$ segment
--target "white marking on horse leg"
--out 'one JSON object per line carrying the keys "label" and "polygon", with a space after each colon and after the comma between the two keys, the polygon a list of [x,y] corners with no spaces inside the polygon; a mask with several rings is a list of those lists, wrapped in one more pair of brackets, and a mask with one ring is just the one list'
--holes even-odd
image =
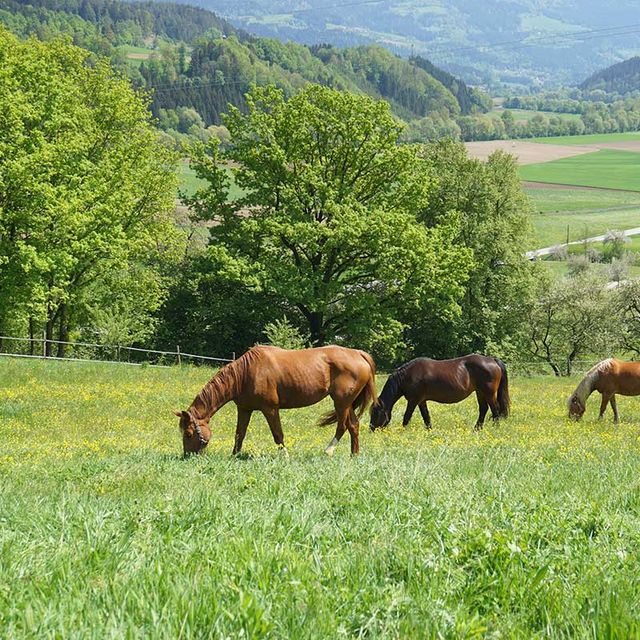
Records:
{"label": "white marking on horse leg", "polygon": [[337,446],[339,441],[334,437],[330,442],[328,446],[326,447],[325,452],[328,456],[332,456]]}
{"label": "white marking on horse leg", "polygon": [[278,450],[280,455],[286,458],[290,457],[289,456],[288,450],[283,444],[278,446]]}

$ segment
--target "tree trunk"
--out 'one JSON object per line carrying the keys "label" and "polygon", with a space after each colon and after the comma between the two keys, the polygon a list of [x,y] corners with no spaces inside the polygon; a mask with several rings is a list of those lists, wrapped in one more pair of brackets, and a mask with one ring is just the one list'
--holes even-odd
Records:
{"label": "tree trunk", "polygon": [[322,312],[311,312],[309,320],[310,336],[310,340],[313,346],[323,346],[326,339],[323,323],[323,316]]}
{"label": "tree trunk", "polygon": [[68,341],[68,313],[66,304],[64,303],[60,306],[59,313],[59,341],[62,341],[57,346],[57,358],[65,358],[66,349],[67,345],[62,343]]}
{"label": "tree trunk", "polygon": [[51,357],[53,344],[52,346],[54,323],[54,317],[51,313],[51,309],[50,308],[45,328],[45,338],[46,342],[45,347],[45,357]]}

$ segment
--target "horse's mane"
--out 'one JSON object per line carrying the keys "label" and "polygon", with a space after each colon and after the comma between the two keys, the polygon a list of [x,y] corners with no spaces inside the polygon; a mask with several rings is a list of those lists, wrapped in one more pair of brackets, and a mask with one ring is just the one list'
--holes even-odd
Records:
{"label": "horse's mane", "polygon": [[569,399],[569,405],[574,397],[581,403],[584,408],[587,399],[593,390],[594,385],[600,375],[609,371],[614,362],[613,358],[608,358],[594,365],[585,375],[572,394]]}
{"label": "horse's mane", "polygon": [[238,395],[246,378],[247,370],[259,356],[259,347],[253,347],[239,358],[222,367],[196,396],[191,406],[200,417],[209,416],[212,410],[217,409],[220,405]]}
{"label": "horse's mane", "polygon": [[380,400],[384,394],[385,399],[390,397],[395,398],[399,395],[400,388],[406,377],[408,367],[423,358],[415,358],[403,364],[392,372],[389,376],[380,395]]}

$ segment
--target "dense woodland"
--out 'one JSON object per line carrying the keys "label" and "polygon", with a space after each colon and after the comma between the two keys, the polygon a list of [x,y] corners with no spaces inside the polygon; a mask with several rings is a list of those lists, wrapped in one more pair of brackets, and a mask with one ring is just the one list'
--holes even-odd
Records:
{"label": "dense woodland", "polygon": [[640,93],[640,57],[636,56],[624,61],[615,64],[592,75],[583,82],[579,87],[584,91],[602,91],[608,94],[617,94],[621,95],[636,94]]}

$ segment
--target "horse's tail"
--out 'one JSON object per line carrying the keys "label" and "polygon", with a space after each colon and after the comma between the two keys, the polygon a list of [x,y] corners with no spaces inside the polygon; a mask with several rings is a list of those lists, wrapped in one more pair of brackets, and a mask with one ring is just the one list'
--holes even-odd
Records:
{"label": "horse's tail", "polygon": [[[370,375],[365,385],[353,402],[352,407],[359,419],[370,403],[377,404],[378,400],[376,391],[375,382],[376,366],[371,356],[364,351],[360,351],[361,356],[366,360],[370,368]],[[335,409],[322,417],[319,423],[320,426],[326,426],[337,422],[337,415]]]}
{"label": "horse's tail", "polygon": [[494,358],[501,370],[501,377],[497,394],[498,408],[498,415],[505,418],[508,417],[510,408],[510,400],[508,380],[507,369],[505,363],[498,358]]}

